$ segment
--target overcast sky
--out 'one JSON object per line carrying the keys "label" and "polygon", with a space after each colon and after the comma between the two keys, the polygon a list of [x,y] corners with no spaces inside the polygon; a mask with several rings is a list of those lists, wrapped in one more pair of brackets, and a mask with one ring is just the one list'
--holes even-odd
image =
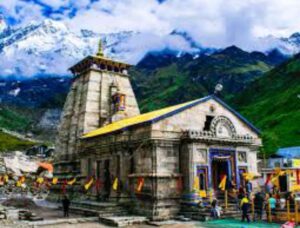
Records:
{"label": "overcast sky", "polygon": [[103,33],[125,30],[132,30],[151,35],[159,36],[163,36],[176,29],[177,30],[188,32],[193,38],[203,45],[209,46],[220,47],[227,46],[233,44],[243,47],[251,45],[256,38],[269,35],[280,36],[288,36],[295,32],[300,31],[300,0],[45,0],[44,0],[0,0],[0,13],[2,13],[9,24],[16,25],[22,25],[34,20],[38,21],[47,18],[64,21],[72,30],[89,29]]}

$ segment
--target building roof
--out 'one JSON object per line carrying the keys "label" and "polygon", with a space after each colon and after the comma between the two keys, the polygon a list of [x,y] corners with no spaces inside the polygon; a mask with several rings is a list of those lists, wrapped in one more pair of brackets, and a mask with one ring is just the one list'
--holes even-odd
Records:
{"label": "building roof", "polygon": [[242,116],[226,104],[220,99],[213,95],[210,95],[199,99],[169,107],[157,110],[147,113],[139,115],[118,121],[112,123],[90,132],[82,136],[83,139],[102,135],[114,132],[121,130],[126,130],[130,127],[136,126],[142,124],[150,123],[154,123],[158,121],[174,115],[178,113],[208,100],[213,99],[218,102],[225,107],[230,111],[235,114],[238,118],[248,126],[255,132],[259,134],[261,132],[256,128],[248,121]]}
{"label": "building roof", "polygon": [[277,149],[279,150],[275,153],[278,155],[286,158],[300,158],[300,146],[298,147],[291,147]]}

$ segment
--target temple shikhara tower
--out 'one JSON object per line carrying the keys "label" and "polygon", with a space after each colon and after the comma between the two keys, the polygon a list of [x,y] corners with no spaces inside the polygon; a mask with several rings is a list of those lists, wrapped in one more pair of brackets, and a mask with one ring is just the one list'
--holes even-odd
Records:
{"label": "temple shikhara tower", "polygon": [[216,194],[219,190],[219,185],[225,175],[228,180],[236,183],[237,187],[245,184],[244,173],[257,174],[257,153],[261,144],[259,130],[215,95],[208,96],[144,114],[140,114],[137,102],[130,81],[128,70],[130,65],[107,58],[103,55],[101,42],[96,56],[89,56],[70,68],[74,76],[73,84],[66,100],[57,139],[55,173],[56,177],[71,178],[76,177],[79,187],[88,179],[98,180],[102,187],[96,188],[91,188],[89,193],[96,199],[107,200],[117,197],[131,202],[133,213],[141,214],[153,219],[164,219],[172,217],[180,211],[181,201],[185,194],[197,191],[203,198],[208,197],[211,192]]}
{"label": "temple shikhara tower", "polygon": [[83,135],[91,131],[118,120],[138,115],[140,114],[136,99],[129,80],[128,71],[130,65],[109,59],[104,57],[102,47],[101,40],[96,56],[90,56],[84,59],[69,69],[74,74],[74,80],[70,91],[68,95],[64,106],[64,110],[59,129],[59,134],[56,147],[59,153],[58,157],[60,161],[68,161],[78,162],[79,139]]}

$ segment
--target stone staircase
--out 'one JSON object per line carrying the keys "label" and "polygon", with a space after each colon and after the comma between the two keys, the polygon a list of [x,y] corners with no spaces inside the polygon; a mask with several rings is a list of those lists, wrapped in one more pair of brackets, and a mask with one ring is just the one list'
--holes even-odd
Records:
{"label": "stone staircase", "polygon": [[84,215],[86,217],[93,216],[97,216],[100,222],[109,226],[117,226],[117,227],[137,225],[142,224],[148,221],[147,217],[130,215],[130,211],[128,207],[128,202],[119,202],[113,201],[101,202],[89,200],[81,200],[79,201],[73,201],[70,207],[70,211],[75,213]]}
{"label": "stone staircase", "polygon": [[[205,200],[203,203],[204,205],[205,206],[201,207],[195,205],[191,205],[183,203],[181,205],[181,209],[179,215],[193,220],[206,221],[211,219],[211,208],[209,200]],[[225,203],[224,196],[220,195],[218,195],[218,204],[222,209],[221,219],[222,218],[236,218],[240,219],[241,215],[241,213],[237,207],[237,205],[234,199],[228,199],[227,208],[225,208]]]}
{"label": "stone staircase", "polygon": [[116,216],[123,216],[128,215],[128,210],[121,203],[109,201],[105,202],[101,202],[89,200],[83,200],[79,201],[72,201],[72,203],[70,206],[70,211],[73,212],[87,216],[97,216],[101,217]]}

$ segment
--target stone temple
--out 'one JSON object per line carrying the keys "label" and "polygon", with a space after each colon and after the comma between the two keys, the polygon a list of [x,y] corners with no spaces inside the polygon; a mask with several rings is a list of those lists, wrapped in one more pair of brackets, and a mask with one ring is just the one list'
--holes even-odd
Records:
{"label": "stone temple", "polygon": [[[130,65],[107,58],[103,55],[101,45],[96,56],[89,56],[70,68],[74,76],[73,84],[66,100],[58,134],[56,148],[57,154],[55,168],[55,176],[63,175],[75,176],[83,183],[87,178],[92,177],[101,181],[101,189],[97,192],[90,190],[93,196],[100,195],[107,200],[118,197],[126,199],[132,202],[134,212],[148,217],[152,219],[165,219],[176,215],[180,209],[180,201],[183,194],[195,190],[195,180],[198,180],[197,190],[205,197],[211,192],[218,191],[218,187],[222,177],[225,173],[230,180],[234,180],[237,186],[243,184],[242,174],[246,172],[257,173],[257,153],[261,144],[258,130],[243,117],[214,95],[208,96],[184,103],[147,113],[141,114],[131,85],[128,70]],[[112,186],[117,177],[118,189],[113,190]]]}

